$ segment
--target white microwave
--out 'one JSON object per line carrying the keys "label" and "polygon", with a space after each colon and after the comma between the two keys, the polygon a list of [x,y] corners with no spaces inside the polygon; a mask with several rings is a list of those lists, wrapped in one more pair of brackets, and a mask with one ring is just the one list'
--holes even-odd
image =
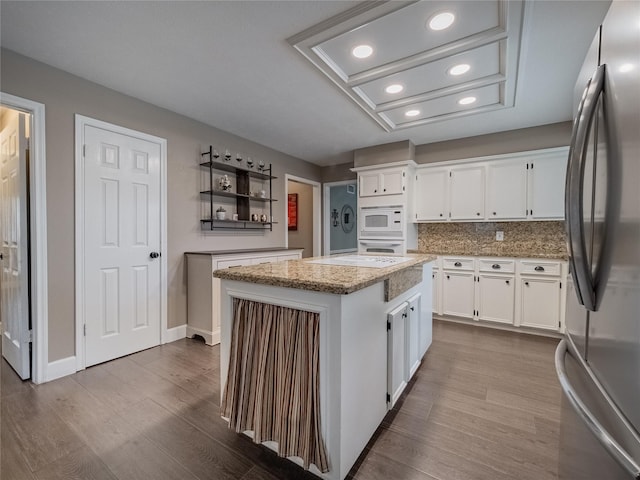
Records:
{"label": "white microwave", "polygon": [[390,206],[386,207],[361,207],[359,218],[360,223],[359,238],[364,239],[404,239],[404,212],[403,207],[395,206]]}

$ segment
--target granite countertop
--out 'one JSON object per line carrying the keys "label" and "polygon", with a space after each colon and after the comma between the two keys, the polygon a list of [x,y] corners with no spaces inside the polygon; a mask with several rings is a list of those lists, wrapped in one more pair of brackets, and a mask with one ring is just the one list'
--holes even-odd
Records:
{"label": "granite countertop", "polygon": [[275,247],[273,248],[263,248],[243,249],[229,250],[207,251],[189,251],[184,253],[187,254],[214,255],[244,254],[245,253],[256,253],[276,251],[289,251],[302,250],[302,248],[295,248]]}
{"label": "granite countertop", "polygon": [[226,269],[216,270],[213,275],[217,278],[321,292],[342,295],[349,294],[379,282],[387,280],[395,274],[409,268],[427,263],[436,259],[435,255],[417,254],[406,254],[413,259],[394,266],[379,268],[315,264],[308,261],[326,257],[318,257],[247,266],[234,267]]}
{"label": "granite countertop", "polygon": [[520,252],[513,250],[506,252],[500,252],[500,254],[494,251],[490,252],[481,252],[465,250],[446,249],[444,250],[433,251],[413,250],[409,250],[410,253],[440,256],[458,256],[481,257],[512,258],[520,258],[524,259],[533,258],[557,260],[568,261],[568,255],[554,252],[535,252],[533,253],[529,250]]}

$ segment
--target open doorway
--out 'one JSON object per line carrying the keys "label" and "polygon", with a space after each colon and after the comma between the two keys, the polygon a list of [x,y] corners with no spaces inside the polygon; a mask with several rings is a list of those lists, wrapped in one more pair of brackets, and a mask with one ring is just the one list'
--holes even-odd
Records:
{"label": "open doorway", "polygon": [[321,234],[320,195],[320,183],[286,174],[286,187],[287,213],[287,248],[303,248],[302,257],[306,258],[320,255]]}
{"label": "open doorway", "polygon": [[47,300],[45,168],[44,105],[7,94],[0,94],[0,299],[0,320],[2,324],[2,355],[22,379],[31,378],[34,383],[41,383],[47,380]]}
{"label": "open doorway", "polygon": [[353,180],[327,183],[324,184],[324,246],[323,251],[324,255],[353,252],[357,251],[357,182]]}

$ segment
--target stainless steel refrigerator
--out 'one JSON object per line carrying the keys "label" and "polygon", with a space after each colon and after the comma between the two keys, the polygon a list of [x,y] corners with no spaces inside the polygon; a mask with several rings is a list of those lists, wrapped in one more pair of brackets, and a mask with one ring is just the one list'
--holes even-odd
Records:
{"label": "stainless steel refrigerator", "polygon": [[566,221],[571,274],[567,293],[566,332],[556,351],[556,370],[564,394],[561,414],[559,478],[563,479],[606,480],[640,478],[640,101],[640,1],[613,1],[591,47],[576,86],[576,109],[567,173],[565,200]]}

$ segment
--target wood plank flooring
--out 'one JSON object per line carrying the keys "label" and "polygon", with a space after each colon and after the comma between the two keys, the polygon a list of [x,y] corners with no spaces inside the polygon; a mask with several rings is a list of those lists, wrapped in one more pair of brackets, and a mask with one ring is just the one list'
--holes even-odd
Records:
{"label": "wood plank flooring", "polygon": [[[0,476],[1,480],[227,479],[256,480],[292,479],[318,479],[263,447],[253,444],[249,439],[229,431],[219,416],[219,348],[184,339],[87,369],[83,372],[38,386],[20,380],[3,360],[1,371]],[[347,477],[356,480],[448,480],[557,479],[560,390],[555,377],[553,354],[557,340],[434,320],[434,341],[420,368],[395,408],[391,410]]]}

